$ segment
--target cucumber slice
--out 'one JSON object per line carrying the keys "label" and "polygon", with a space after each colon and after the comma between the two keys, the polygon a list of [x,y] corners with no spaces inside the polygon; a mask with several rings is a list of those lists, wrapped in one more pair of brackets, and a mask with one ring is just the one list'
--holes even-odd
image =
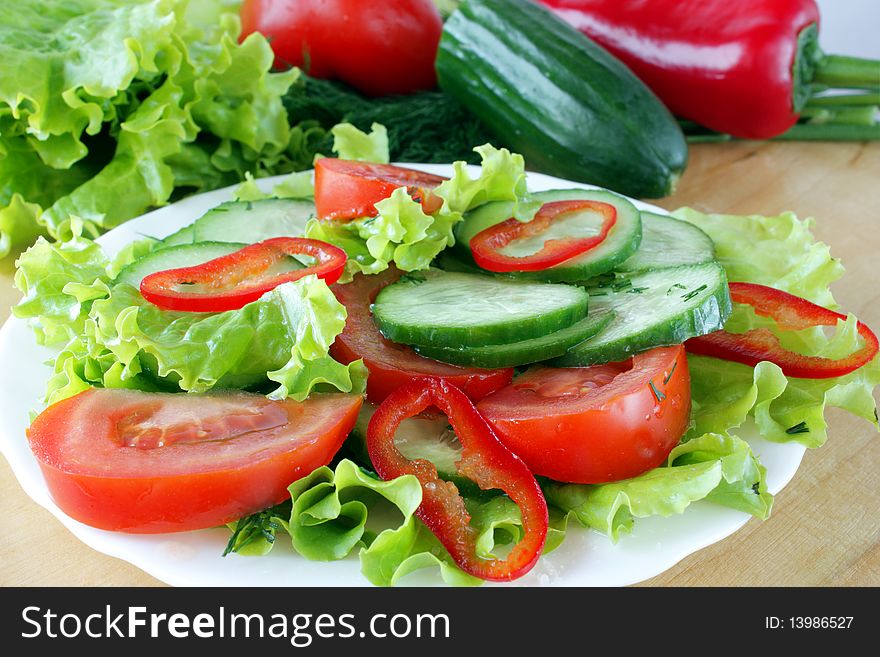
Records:
{"label": "cucumber slice", "polygon": [[312,201],[296,199],[266,199],[250,202],[231,202],[225,203],[209,211],[194,224],[194,241],[229,241],[253,243],[276,237],[298,237],[303,235],[306,223],[315,213],[315,207]]}
{"label": "cucumber slice", "polygon": [[184,244],[192,244],[194,241],[194,225],[190,224],[162,240],[156,248],[166,248],[170,246],[174,246]]}
{"label": "cucumber slice", "polygon": [[[588,252],[554,267],[534,272],[509,272],[511,277],[550,282],[573,282],[582,281],[612,270],[635,253],[642,239],[642,224],[639,212],[633,204],[625,198],[607,191],[573,189],[540,192],[533,194],[533,198],[543,203],[566,200],[590,200],[608,203],[617,207],[617,222],[603,242]],[[466,263],[473,263],[469,245],[470,240],[481,231],[508,219],[511,215],[512,204],[508,202],[495,202],[487,204],[468,214],[454,229],[457,253]],[[575,235],[594,234],[598,226],[580,213],[555,223],[539,242],[533,240],[522,240],[514,255],[521,255],[538,250],[546,239]],[[513,249],[515,242],[506,248]]]}
{"label": "cucumber slice", "polygon": [[569,326],[586,316],[589,296],[582,288],[560,284],[549,284],[480,275],[429,270],[405,276],[379,293],[372,308],[374,320],[385,337],[395,342],[434,347],[477,347],[492,344],[502,344],[535,338]]}
{"label": "cucumber slice", "polygon": [[655,347],[679,344],[690,338],[712,332],[722,328],[731,311],[731,303],[724,269],[716,262],[622,275],[600,287],[589,288],[592,312],[614,311],[616,315],[613,321],[595,336],[573,347],[563,356],[553,361],[554,366],[565,367],[586,366],[600,363],[622,361],[636,353]]}
{"label": "cucumber slice", "polygon": [[138,288],[143,278],[153,273],[165,270],[198,265],[211,260],[234,252],[244,247],[244,244],[234,243],[206,242],[194,244],[181,244],[150,252],[122,269],[114,281],[118,283],[126,283]]}
{"label": "cucumber slice", "polygon": [[[395,444],[404,457],[410,460],[425,459],[434,464],[442,478],[449,479],[458,477],[456,463],[462,456],[462,446],[450,426],[446,417],[442,415],[428,416],[419,415],[402,421],[395,435]],[[351,447],[356,454],[368,464],[369,461],[366,445],[367,429],[369,422],[376,410],[376,406],[364,402],[351,435],[354,443]]]}
{"label": "cucumber slice", "polygon": [[467,273],[484,275],[491,274],[498,276],[502,276],[502,274],[491,272],[484,270],[475,264],[472,260],[468,261],[458,255],[454,249],[444,249],[435,259],[433,263],[435,266],[445,271],[452,272]]}
{"label": "cucumber slice", "polygon": [[709,262],[715,260],[715,247],[710,237],[695,225],[667,216],[642,212],[642,240],[638,250],[618,267],[618,271],[630,272],[656,269]]}
{"label": "cucumber slice", "polygon": [[473,366],[486,369],[519,366],[533,363],[562,355],[571,347],[595,335],[609,324],[615,315],[613,311],[594,313],[570,326],[537,338],[507,344],[455,349],[448,348],[414,347],[419,354],[443,362],[464,366]]}
{"label": "cucumber slice", "polygon": [[164,245],[199,242],[232,242],[250,244],[276,237],[298,237],[303,235],[306,223],[316,213],[313,201],[298,199],[264,199],[256,201],[238,201],[226,202],[210,210],[192,224],[184,228],[163,240]]}

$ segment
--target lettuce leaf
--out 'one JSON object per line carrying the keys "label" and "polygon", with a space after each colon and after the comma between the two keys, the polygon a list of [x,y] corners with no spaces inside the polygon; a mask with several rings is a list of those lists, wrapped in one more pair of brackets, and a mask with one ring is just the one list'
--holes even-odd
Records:
{"label": "lettuce leaf", "polygon": [[708,234],[716,245],[716,256],[724,267],[730,281],[759,283],[789,292],[823,306],[833,308],[835,304],[829,285],[842,276],[845,270],[839,260],[831,257],[829,245],[815,239],[811,231],[812,219],[799,220],[795,214],[787,212],[777,216],[704,214],[690,208],[682,208],[672,213],[675,217],[692,223]]}
{"label": "lettuce leaf", "polygon": [[454,244],[453,226],[461,220],[464,213],[485,203],[498,200],[515,202],[515,215],[522,219],[530,219],[535,209],[526,196],[524,163],[522,157],[486,144],[475,149],[483,159],[480,175],[473,179],[469,175],[464,162],[454,163],[454,176],[440,185],[434,192],[443,199],[443,208],[431,215],[425,214],[420,203],[412,199],[405,188],[399,188],[388,198],[376,204],[377,216],[363,218],[344,223],[312,221],[306,226],[306,237],[330,242],[347,251],[349,258],[343,282],[349,281],[355,273],[375,274],[387,269],[392,260],[404,272],[429,268],[431,262],[441,251]]}
{"label": "lettuce leaf", "polygon": [[[764,439],[779,442],[798,442],[808,447],[819,447],[827,440],[825,410],[829,406],[841,408],[878,426],[874,389],[880,382],[880,357],[847,376],[828,379],[803,379],[786,377],[775,363],[763,362],[754,368],[713,358],[689,356],[694,425],[689,435],[699,435],[705,432],[725,432],[740,426],[751,415]],[[812,220],[799,220],[792,212],[773,217],[750,216],[707,215],[684,207],[673,214],[702,228],[715,242],[717,255],[731,280],[758,283],[786,291],[826,307],[836,307],[830,287],[844,272],[841,262],[831,256],[829,246],[816,240],[811,231]],[[839,322],[830,338],[821,327],[799,331],[779,331],[771,320],[757,316],[750,307],[737,305],[724,328],[735,333],[761,327],[772,330],[786,348],[803,354],[840,358],[861,347],[855,316]]]}
{"label": "lettuce leaf", "polygon": [[509,201],[514,203],[512,216],[522,221],[529,221],[540,206],[528,201],[524,158],[503,148],[499,150],[488,143],[473,149],[481,156],[481,173],[476,179],[471,179],[465,162],[453,162],[453,176],[438,187],[435,194],[445,200],[442,212],[463,214],[483,204],[495,201]]}
{"label": "lettuce leaf", "polygon": [[[241,180],[248,170],[259,176],[290,172],[297,164],[282,97],[299,72],[270,73],[274,55],[264,37],[253,34],[239,43],[240,26],[235,3],[171,0],[26,0],[0,8],[0,55],[5,63],[0,75],[0,231],[0,257],[30,243],[39,233],[69,240],[72,217],[83,219],[87,234],[94,235],[166,202],[176,193],[211,189]],[[39,172],[40,176],[24,175],[22,171]]]}
{"label": "lettuce leaf", "polygon": [[752,415],[761,436],[773,442],[798,442],[810,448],[819,447],[827,441],[825,410],[828,406],[841,408],[878,426],[873,390],[880,382],[880,360],[876,359],[867,365],[844,377],[828,379],[787,378],[778,366],[769,362],[759,363],[755,368],[708,357],[689,356],[693,405],[694,435],[706,431],[727,431],[742,425]]}
{"label": "lettuce leaf", "polygon": [[65,242],[51,243],[41,237],[16,261],[17,269],[14,280],[16,286],[23,294],[23,299],[11,310],[15,316],[27,320],[35,332],[38,344],[51,345],[63,344],[82,336],[91,301],[71,293],[69,285],[78,283],[89,287],[98,282],[108,283],[110,279],[107,272],[109,261],[101,246],[82,236],[77,228],[71,239]]}
{"label": "lettuce leaf", "polygon": [[330,130],[334,138],[334,150],[340,159],[382,163],[389,163],[389,147],[387,130],[383,125],[376,123],[372,124],[370,133],[364,133],[351,124],[347,123],[339,123]]}
{"label": "lettuce leaf", "polygon": [[[42,0],[28,2],[4,3],[0,9],[0,58],[5,63],[0,78],[0,102],[12,109],[12,116],[23,125],[27,133],[44,142],[54,137],[70,140],[67,148],[84,154],[86,150],[80,139],[84,131],[96,135],[112,108],[105,102],[130,86],[135,78],[155,77],[160,74],[158,59],[162,50],[169,46],[176,19],[174,2],[167,0],[134,3],[121,0]],[[56,168],[65,168],[71,163],[57,163]]]}
{"label": "lettuce leaf", "polygon": [[201,392],[217,387],[266,389],[276,383],[270,397],[305,399],[313,389],[363,392],[367,373],[361,360],[344,366],[329,356],[329,347],[344,327],[346,312],[325,283],[313,275],[280,286],[239,310],[217,313],[167,312],[147,302],[133,286],[112,282],[119,270],[153,248],[156,241],[147,238],[130,244],[111,260],[97,243],[81,236],[82,224],[72,222],[73,239],[53,244],[42,238],[19,258],[15,281],[25,298],[12,310],[16,316],[28,320],[40,344],[64,345],[55,360],[45,399],[51,403],[70,396],[90,386],[125,387],[146,390],[166,389]]}
{"label": "lettuce leaf", "polygon": [[313,389],[331,387],[347,392],[363,390],[366,373],[361,361],[342,366],[327,354],[329,347],[344,325],[345,311],[324,282],[312,275],[295,282],[281,285],[242,309],[212,314],[164,311],[145,301],[136,288],[121,283],[110,289],[108,297],[94,301],[84,331],[92,347],[90,357],[103,356],[108,350],[122,367],[119,376],[122,381],[144,374],[161,385],[190,392],[203,392],[216,387],[247,388],[262,387],[272,380],[280,385],[269,394],[274,398],[305,399]]}
{"label": "lettuce leaf", "polygon": [[[341,461],[333,471],[328,467],[319,468],[289,487],[293,508],[288,527],[294,548],[308,559],[325,561],[343,559],[358,548],[363,573],[373,584],[388,586],[395,584],[404,575],[423,568],[437,568],[444,581],[453,585],[480,584],[479,580],[460,571],[430,531],[413,515],[421,501],[421,486],[414,476],[408,475],[386,482],[374,477],[347,459]],[[397,518],[376,534],[366,529],[368,515],[379,510],[376,504],[383,500],[396,514]]]}
{"label": "lettuce leaf", "polygon": [[[328,561],[346,558],[357,550],[363,573],[374,585],[395,586],[406,574],[425,569],[435,569],[446,583],[454,585],[479,585],[481,581],[461,571],[438,540],[414,514],[422,499],[421,485],[413,475],[407,475],[385,482],[346,458],[334,468],[321,467],[289,486],[292,506],[286,519],[276,507],[229,526],[232,531],[246,529],[245,533],[231,537],[229,550],[243,554],[263,555],[273,548],[275,533],[282,527],[289,533],[295,550],[309,560]],[[476,535],[476,552],[485,559],[494,556],[497,547],[518,542],[523,534],[520,510],[515,503],[504,495],[493,492],[468,492],[464,497]],[[565,534],[567,517],[553,510],[545,552],[549,552],[560,544]],[[269,520],[274,521],[271,541],[259,533]],[[236,543],[246,543],[244,549],[236,548]]]}
{"label": "lettuce leaf", "polygon": [[584,526],[605,534],[617,542],[622,533],[631,532],[635,518],[681,514],[691,503],[704,499],[748,513],[760,518],[768,518],[772,504],[772,497],[766,489],[765,471],[746,442],[737,437],[724,434],[706,434],[681,444],[672,451],[665,465],[628,480],[595,485],[547,483],[543,486],[548,503],[571,515]]}

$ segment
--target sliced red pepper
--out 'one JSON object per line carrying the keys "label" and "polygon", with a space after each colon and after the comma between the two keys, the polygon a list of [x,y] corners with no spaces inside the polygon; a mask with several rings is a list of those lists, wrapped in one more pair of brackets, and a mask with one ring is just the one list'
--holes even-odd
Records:
{"label": "sliced red pepper", "polygon": [[[163,309],[193,312],[217,312],[238,309],[258,299],[267,292],[284,283],[294,281],[312,274],[324,279],[328,285],[335,283],[341,275],[347,259],[346,253],[338,247],[321,241],[303,238],[278,237],[247,246],[235,252],[196,266],[160,271],[147,276],[141,281],[140,292],[146,300]],[[304,255],[314,258],[316,262],[309,267],[281,273],[270,273],[273,267],[293,255]]]}
{"label": "sliced red pepper", "polygon": [[[469,244],[475,262],[484,269],[497,272],[528,271],[540,271],[559,264],[586,252],[602,243],[617,221],[617,211],[613,205],[596,201],[584,200],[572,200],[545,203],[530,222],[521,222],[513,218],[507,220],[482,231],[472,238]],[[502,254],[501,250],[513,241],[539,235],[547,230],[553,222],[571,213],[589,210],[602,214],[603,219],[598,234],[589,237],[546,240],[540,250],[532,254],[520,257]]]}
{"label": "sliced red pepper", "polygon": [[[463,392],[446,382],[438,379],[419,379],[400,387],[380,405],[368,425],[367,444],[370,458],[379,475],[387,480],[411,473],[421,482],[423,497],[416,514],[437,537],[461,569],[474,576],[492,581],[509,581],[524,575],[534,566],[544,546],[548,527],[548,510],[541,488],[525,464],[499,441],[491,427]],[[395,432],[403,420],[434,406],[446,414],[464,450],[458,465],[459,473],[473,480],[482,489],[501,489],[520,507],[525,534],[505,559],[482,559],[476,552],[477,531],[469,525],[470,517],[455,485],[440,479],[433,464],[423,458],[411,462],[401,454],[394,442]]]}
{"label": "sliced red pepper", "polygon": [[[861,348],[844,358],[834,359],[800,354],[786,349],[768,328],[759,328],[736,334],[724,330],[688,340],[685,346],[690,353],[715,357],[754,366],[763,360],[777,364],[786,376],[816,379],[839,377],[850,373],[871,361],[880,349],[877,336],[863,322],[858,322],[858,331],[865,343]],[[839,319],[846,321],[846,316],[830,310],[797,296],[763,285],[739,282],[730,284],[731,299],[735,302],[752,306],[756,314],[773,319],[781,331],[801,330],[819,326],[836,326]]]}

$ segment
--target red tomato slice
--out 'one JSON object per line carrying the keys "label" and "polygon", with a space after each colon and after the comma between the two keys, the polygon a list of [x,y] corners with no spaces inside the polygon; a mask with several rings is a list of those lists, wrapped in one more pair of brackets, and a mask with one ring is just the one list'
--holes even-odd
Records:
{"label": "red tomato slice", "polygon": [[395,281],[401,276],[401,272],[393,268],[374,276],[357,275],[351,283],[331,287],[338,299],[346,308],[348,315],[345,327],[332,346],[330,352],[335,359],[346,364],[362,358],[370,373],[367,385],[367,395],[370,402],[378,405],[390,394],[401,386],[416,378],[432,377],[442,379],[461,389],[473,400],[478,400],[510,383],[513,375],[513,368],[490,370],[467,368],[446,364],[420,356],[407,346],[391,342],[383,337],[373,321],[370,309],[371,302],[383,287]]}
{"label": "red tomato slice", "polygon": [[627,479],[661,465],[687,429],[691,406],[689,373],[684,348],[680,345],[656,349],[637,355],[630,361],[583,368],[557,368],[535,367],[516,379],[512,384],[485,398],[476,405],[495,430],[499,438],[530,467],[533,473],[564,482],[597,483]]}
{"label": "red tomato slice", "polygon": [[37,417],[27,432],[30,446],[39,463],[53,499],[64,512],[76,520],[101,529],[139,533],[158,533],[215,527],[256,512],[285,500],[289,483],[330,462],[356,421],[363,398],[348,394],[316,394],[304,402],[271,400],[252,393],[169,394],[113,389],[91,389],[50,406]]}
{"label": "red tomato slice", "polygon": [[318,219],[326,220],[348,220],[377,215],[375,204],[387,198],[399,187],[406,187],[413,198],[420,201],[425,214],[430,214],[440,209],[444,201],[431,192],[447,178],[415,170],[391,165],[343,160],[332,158],[321,158],[315,164],[315,202]]}

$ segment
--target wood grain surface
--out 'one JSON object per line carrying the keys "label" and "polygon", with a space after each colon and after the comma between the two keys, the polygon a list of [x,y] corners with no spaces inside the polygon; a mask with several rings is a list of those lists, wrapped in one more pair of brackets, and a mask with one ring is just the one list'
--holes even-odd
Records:
{"label": "wood grain surface", "polygon": [[[687,558],[663,574],[644,583],[649,586],[829,585],[834,586],[880,586],[880,436],[866,423],[833,410],[829,412],[828,444],[808,453],[793,480],[777,497],[772,517],[764,523],[753,519],[734,535]],[[692,149],[691,163],[675,195],[657,203],[670,209],[685,205],[713,212],[774,214],[787,210],[815,218],[815,235],[832,246],[832,253],[843,260],[848,274],[833,287],[838,302],[870,325],[880,328],[880,144],[813,144],[740,142],[697,146]],[[54,518],[24,495],[5,460],[0,459],[0,510],[5,521],[0,544],[0,585],[160,585],[156,580],[123,561],[101,555],[78,541]],[[13,267],[9,261],[0,263],[0,321],[4,321],[17,297],[11,285]]]}

